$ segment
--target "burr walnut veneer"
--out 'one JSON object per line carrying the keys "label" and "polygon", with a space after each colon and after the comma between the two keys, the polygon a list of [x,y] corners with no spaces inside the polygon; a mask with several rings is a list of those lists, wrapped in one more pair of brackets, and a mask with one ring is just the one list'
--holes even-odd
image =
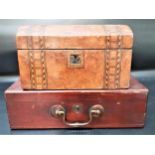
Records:
{"label": "burr walnut veneer", "polygon": [[24,26],[20,27],[17,33],[16,40],[18,52],[18,56],[21,84],[22,88],[27,89],[104,89],[112,89],[127,88],[129,87],[131,62],[133,41],[133,34],[131,30],[128,26],[124,25],[56,25],[46,26]]}

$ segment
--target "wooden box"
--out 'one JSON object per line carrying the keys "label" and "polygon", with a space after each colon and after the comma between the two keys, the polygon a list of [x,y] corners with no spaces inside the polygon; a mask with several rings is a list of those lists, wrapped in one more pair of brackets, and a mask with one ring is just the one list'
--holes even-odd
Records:
{"label": "wooden box", "polygon": [[51,26],[24,26],[20,27],[17,33],[16,40],[18,52],[18,56],[21,84],[22,88],[27,89],[88,89],[114,89],[127,88],[129,87],[131,63],[133,40],[133,34],[131,30],[128,26],[124,25],[55,25]]}
{"label": "wooden box", "polygon": [[144,127],[144,120],[146,112],[147,100],[148,89],[136,80],[132,78],[131,81],[131,85],[129,89],[121,90],[122,89],[112,90],[65,90],[27,91],[22,90],[20,83],[20,81],[15,82],[12,86],[5,91],[6,103],[9,117],[10,125],[12,129],[35,129],[44,128],[42,129],[51,128],[67,128],[74,127],[97,128],[119,128],[140,127]]}

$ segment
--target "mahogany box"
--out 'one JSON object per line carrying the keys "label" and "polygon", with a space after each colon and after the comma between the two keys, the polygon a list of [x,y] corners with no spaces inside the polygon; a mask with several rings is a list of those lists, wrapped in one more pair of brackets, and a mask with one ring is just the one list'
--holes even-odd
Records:
{"label": "mahogany box", "polygon": [[132,30],[128,26],[124,25],[46,25],[43,26],[39,25],[33,26],[23,26],[19,28],[16,37],[16,41],[18,52],[19,72],[20,70],[21,87],[24,89],[31,89],[35,90],[42,89],[46,90],[51,89],[112,89],[129,88],[130,75],[131,61],[132,56],[133,36]]}
{"label": "mahogany box", "polygon": [[42,129],[51,128],[69,128],[73,127],[96,128],[121,128],[140,127],[144,127],[144,121],[146,112],[147,100],[148,89],[135,79],[131,78],[130,86],[129,89],[105,90],[54,90],[38,91],[34,90],[26,91],[22,89],[20,81],[15,82],[14,84],[5,91],[6,102],[10,125],[11,129],[35,129],[44,128]]}

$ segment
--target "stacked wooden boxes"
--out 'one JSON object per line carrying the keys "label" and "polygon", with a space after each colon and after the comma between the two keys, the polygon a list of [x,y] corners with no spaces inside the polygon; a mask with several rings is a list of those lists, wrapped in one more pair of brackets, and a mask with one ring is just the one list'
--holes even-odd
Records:
{"label": "stacked wooden boxes", "polygon": [[125,25],[61,25],[39,26],[24,26],[19,28],[16,39],[18,52],[18,57],[20,76],[20,80],[11,86],[6,92],[7,105],[11,128],[57,128],[78,127],[101,128],[140,127],[144,126],[144,117],[146,108],[147,96],[148,90],[136,80],[130,77],[133,41],[133,34],[130,28]]}

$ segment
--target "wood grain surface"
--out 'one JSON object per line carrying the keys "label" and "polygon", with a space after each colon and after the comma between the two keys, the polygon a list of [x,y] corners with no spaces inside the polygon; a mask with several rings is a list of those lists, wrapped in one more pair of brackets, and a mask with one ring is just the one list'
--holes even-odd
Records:
{"label": "wood grain surface", "polygon": [[[18,50],[18,59],[20,71],[20,76],[22,88],[27,89],[86,89],[111,89],[128,88],[129,86],[131,65],[132,54],[132,50],[111,50],[107,52],[106,50],[80,50],[76,51],[68,50],[33,50],[33,52],[26,50]],[[83,60],[83,64],[79,67],[70,67],[68,60],[70,56],[70,53],[82,55],[81,56]]]}
{"label": "wood grain surface", "polygon": [[19,28],[17,33],[16,38],[17,49],[108,49],[106,48],[113,49],[122,48],[128,49],[132,48],[133,44],[133,35],[132,31],[129,26],[125,25],[43,25],[35,25],[31,26],[23,26]]}
{"label": "wood grain surface", "polygon": [[[144,127],[144,120],[146,112],[147,100],[148,89],[136,80],[132,78],[130,88],[125,90],[73,90],[69,90],[37,91],[25,91],[21,89],[20,81],[18,81],[5,91],[6,102],[11,129],[36,129],[43,128],[41,129],[50,128],[69,128],[69,126],[64,125],[61,119],[55,118],[51,115],[49,111],[52,105],[62,105],[66,110],[66,120],[69,122],[84,122],[88,121],[88,112],[90,108],[94,105],[99,104],[104,107],[104,113],[99,118],[95,118],[90,124],[83,127],[88,128],[119,128],[140,127]],[[81,109],[82,109],[80,113],[76,113],[73,109],[73,105],[80,105]]]}
{"label": "wood grain surface", "polygon": [[16,39],[18,51],[18,55],[19,67],[22,88],[27,89],[45,89],[107,89],[111,89],[128,88],[129,86],[131,64],[132,54],[133,38],[133,34],[131,30],[128,26],[124,25],[53,25],[43,26],[37,25],[39,26],[24,26],[19,28]]}

